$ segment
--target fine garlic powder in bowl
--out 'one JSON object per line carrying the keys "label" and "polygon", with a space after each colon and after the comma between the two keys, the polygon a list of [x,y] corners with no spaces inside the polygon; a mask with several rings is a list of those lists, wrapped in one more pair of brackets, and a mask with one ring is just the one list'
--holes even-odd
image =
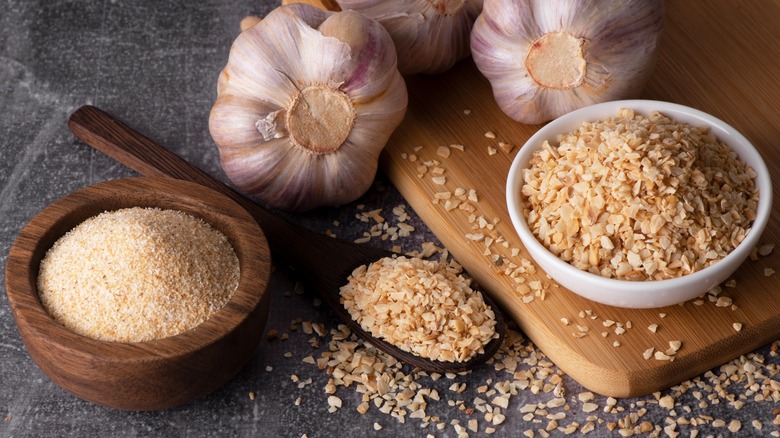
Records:
{"label": "fine garlic powder in bowl", "polygon": [[516,155],[507,181],[507,202],[512,222],[529,253],[551,277],[570,290],[592,300],[621,307],[662,307],[694,298],[727,279],[755,247],[768,220],[772,189],[767,169],[757,150],[735,129],[702,111],[666,102],[631,100],[602,103],[569,113],[541,128]]}
{"label": "fine garlic powder in bowl", "polygon": [[200,219],[177,210],[133,207],[104,212],[86,220],[68,232],[55,243],[42,260],[38,280],[38,291],[42,304],[55,320],[76,333],[95,339],[120,342],[138,342],[169,337],[194,328],[225,305],[237,288],[240,275],[238,258],[226,236]]}
{"label": "fine garlic powder in bowl", "polygon": [[[46,207],[23,228],[7,255],[6,290],[14,319],[27,351],[45,375],[62,388],[83,399],[109,407],[128,410],[155,410],[181,405],[214,391],[234,376],[255,353],[268,315],[268,294],[264,293],[270,274],[270,251],[262,231],[250,214],[228,197],[198,184],[167,178],[128,178],[96,184],[70,194]],[[78,327],[62,319],[64,315],[76,320]]]}

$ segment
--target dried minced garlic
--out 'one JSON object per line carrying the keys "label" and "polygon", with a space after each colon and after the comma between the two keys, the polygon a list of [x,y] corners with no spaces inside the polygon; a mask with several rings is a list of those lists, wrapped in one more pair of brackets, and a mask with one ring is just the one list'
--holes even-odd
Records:
{"label": "dried minced garlic", "polygon": [[573,266],[605,277],[632,280],[659,280],[682,276],[702,269],[725,257],[745,238],[755,218],[759,193],[755,184],[756,172],[706,129],[675,121],[658,112],[640,116],[630,109],[620,109],[616,117],[600,121],[583,123],[577,130],[559,137],[557,146],[544,142],[523,172],[523,196],[527,221],[533,233],[549,250]]}
{"label": "dried minced garlic", "polygon": [[428,359],[451,362],[463,362],[484,351],[483,347],[498,335],[495,330],[495,313],[484,301],[481,294],[471,289],[469,280],[461,275],[461,268],[453,262],[423,260],[419,258],[387,257],[368,265],[361,266],[354,270],[346,285],[341,288],[341,302],[363,329],[403,350]]}

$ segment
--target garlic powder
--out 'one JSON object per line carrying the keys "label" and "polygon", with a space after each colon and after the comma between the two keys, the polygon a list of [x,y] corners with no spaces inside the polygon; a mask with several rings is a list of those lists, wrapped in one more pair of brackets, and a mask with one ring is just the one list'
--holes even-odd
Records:
{"label": "garlic powder", "polygon": [[39,296],[44,307],[55,320],[74,332],[94,339],[123,342],[138,342],[169,337],[194,328],[227,303],[237,288],[240,276],[238,259],[228,239],[220,232],[203,221],[183,212],[150,208],[128,208],[100,214],[84,221],[58,240],[47,253],[41,263],[38,284]]}

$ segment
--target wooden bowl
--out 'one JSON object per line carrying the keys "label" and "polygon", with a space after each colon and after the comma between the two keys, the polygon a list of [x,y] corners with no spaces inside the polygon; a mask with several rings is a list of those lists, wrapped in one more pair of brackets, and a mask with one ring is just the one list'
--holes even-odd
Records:
{"label": "wooden bowl", "polygon": [[[130,178],[97,184],[70,194],[46,208],[25,226],[11,248],[6,264],[6,290],[19,332],[31,357],[52,381],[80,398],[113,408],[132,410],[163,409],[186,403],[214,391],[234,376],[252,356],[260,340],[268,315],[268,296],[265,292],[270,273],[270,257],[267,242],[259,226],[245,210],[225,196],[197,184],[173,179]],[[155,207],[178,210],[202,219],[229,238],[239,260],[241,276],[237,290],[226,305],[197,327],[172,337],[144,342],[124,343],[95,340],[73,333],[54,320],[40,304],[36,284],[40,262],[49,248],[68,231],[88,218],[103,212],[128,207]]]}

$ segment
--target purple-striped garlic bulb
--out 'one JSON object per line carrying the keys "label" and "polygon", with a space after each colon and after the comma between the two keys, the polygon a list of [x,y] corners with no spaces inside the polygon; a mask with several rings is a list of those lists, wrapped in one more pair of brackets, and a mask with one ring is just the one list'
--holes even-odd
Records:
{"label": "purple-striped garlic bulb", "polygon": [[209,123],[210,132],[219,149],[222,166],[230,181],[254,198],[274,207],[289,211],[303,211],[324,205],[340,205],[355,200],[368,190],[375,177],[379,155],[391,134],[404,117],[408,99],[404,81],[397,68],[395,48],[389,34],[380,24],[355,12],[330,12],[300,3],[277,7],[261,21],[243,31],[233,43],[227,64],[218,80],[218,97],[211,111]]}
{"label": "purple-striped garlic bulb", "polygon": [[398,67],[402,74],[411,74],[418,73],[435,74],[448,70],[458,61],[470,55],[469,36],[475,20],[482,9],[482,0],[399,0],[395,1],[379,0],[336,0],[343,10],[354,10],[378,21],[386,28],[392,37],[396,47],[398,56]]}
{"label": "purple-striped garlic bulb", "polygon": [[515,120],[528,124],[542,123],[584,106],[611,100],[638,97],[653,69],[664,19],[664,0],[485,0],[483,10],[475,23],[471,37],[471,49],[476,66],[491,83],[496,101],[502,110]]}

